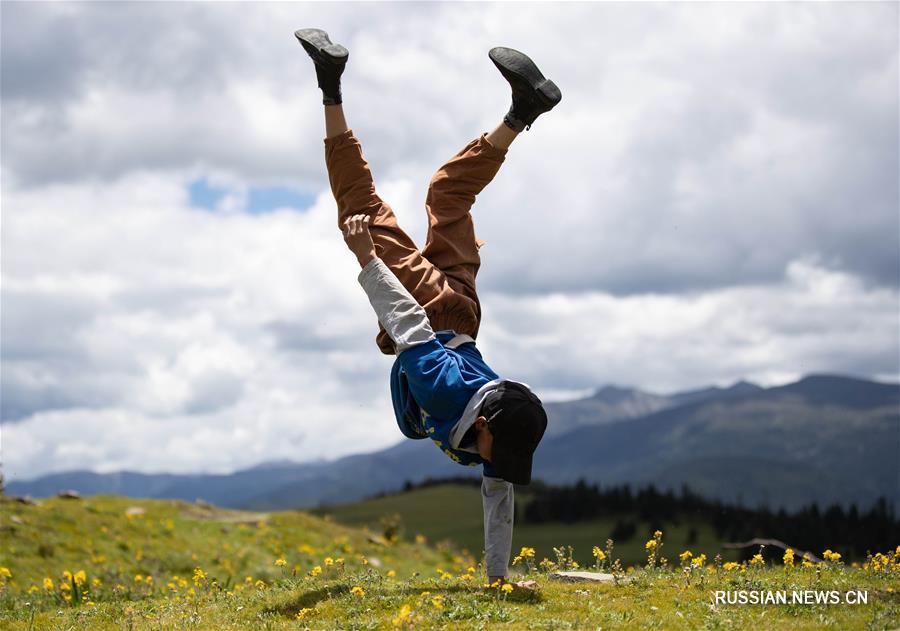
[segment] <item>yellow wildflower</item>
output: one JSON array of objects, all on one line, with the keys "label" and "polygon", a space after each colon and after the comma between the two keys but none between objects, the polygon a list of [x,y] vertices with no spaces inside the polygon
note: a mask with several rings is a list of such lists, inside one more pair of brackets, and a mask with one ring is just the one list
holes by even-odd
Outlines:
[{"label": "yellow wildflower", "polygon": [[279,567],[285,566],[287,561],[283,558],[279,558],[275,560],[275,565]]},{"label": "yellow wildflower", "polygon": [[11,578],[12,574],[8,567],[0,567],[0,578],[4,579]]},{"label": "yellow wildflower", "polygon": [[826,561],[836,562],[840,561],[841,557],[840,553],[833,552],[829,549],[822,554]]},{"label": "yellow wildflower", "polygon": [[522,547],[520,551],[519,556],[526,558],[533,558],[535,553],[533,548],[526,547]]},{"label": "yellow wildflower", "polygon": [[71,582],[73,578],[73,576],[71,572],[67,570],[66,569],[63,573],[63,577],[66,582]]},{"label": "yellow wildflower", "polygon": [[433,607],[440,610],[444,608],[444,596],[438,595],[431,599],[431,603]]},{"label": "yellow wildflower", "polygon": [[321,574],[322,570],[321,566],[316,565],[312,568],[309,573],[311,577],[315,577]]},{"label": "yellow wildflower", "polygon": [[691,551],[687,550],[686,550],[679,555],[679,559],[683,562],[687,561],[693,556]]},{"label": "yellow wildflower", "polygon": [[134,582],[137,583],[143,583],[144,578],[143,575],[139,574],[138,574],[134,576]]},{"label": "yellow wildflower", "polygon": [[300,620],[303,619],[312,612],[315,610],[312,608],[303,608],[298,611],[296,615],[296,619]]},{"label": "yellow wildflower", "polygon": [[652,540],[648,540],[645,544],[645,549],[649,551],[655,551],[655,550],[657,546],[657,541],[654,539],[650,539]]},{"label": "yellow wildflower", "polygon": [[257,580],[254,585],[257,589],[263,589],[267,586],[265,582],[261,580]]},{"label": "yellow wildflower", "polygon": [[54,587],[54,583],[52,579],[46,576],[43,580],[43,586],[45,590],[52,590]]},{"label": "yellow wildflower", "polygon": [[663,535],[662,531],[658,530],[657,529],[654,533],[654,538],[661,538]]},{"label": "yellow wildflower", "polygon": [[753,566],[764,565],[764,560],[761,554],[757,552],[752,558],[749,565]]},{"label": "yellow wildflower", "polygon": [[593,556],[599,561],[602,561],[606,559],[606,555],[604,551],[597,546],[594,546],[592,552]]},{"label": "yellow wildflower", "polygon": [[100,586],[101,585],[101,581],[99,578],[95,577],[91,580],[91,586],[95,588]]},{"label": "yellow wildflower", "polygon": [[40,591],[40,589],[36,585],[32,584],[27,591],[28,594],[32,594]]},{"label": "yellow wildflower", "polygon": [[193,574],[193,580],[195,584],[200,582],[206,580],[207,575],[200,567],[196,567]]},{"label": "yellow wildflower", "polygon": [[514,589],[511,583],[506,583],[501,586],[501,591],[507,594],[512,592]]},{"label": "yellow wildflower", "polygon": [[350,593],[357,597],[362,598],[365,594],[365,590],[361,587],[357,585],[351,588]]},{"label": "yellow wildflower", "polygon": [[706,560],[706,555],[704,554],[700,554],[700,555],[694,558],[691,562],[693,566],[698,567],[702,567]]},{"label": "yellow wildflower", "polygon": [[734,570],[740,567],[739,563],[733,562],[727,562],[723,564],[723,569],[727,571]]},{"label": "yellow wildflower", "polygon": [[423,535],[418,533],[415,537],[415,543],[421,545],[426,543],[427,542],[427,538]]},{"label": "yellow wildflower", "polygon": [[792,567],[794,564],[794,553],[793,549],[789,548],[785,551],[783,558],[783,562],[786,567]]},{"label": "yellow wildflower", "polygon": [[395,577],[396,576],[396,572],[394,570],[390,570],[387,572],[387,576],[391,578]]},{"label": "yellow wildflower", "polygon": [[334,560],[330,557],[326,557],[324,560],[324,565],[327,567],[331,566],[334,564]]},{"label": "yellow wildflower", "polygon": [[412,611],[410,605],[406,604],[403,604],[396,618],[394,618],[392,622],[395,627],[400,627],[404,625],[412,616]]}]

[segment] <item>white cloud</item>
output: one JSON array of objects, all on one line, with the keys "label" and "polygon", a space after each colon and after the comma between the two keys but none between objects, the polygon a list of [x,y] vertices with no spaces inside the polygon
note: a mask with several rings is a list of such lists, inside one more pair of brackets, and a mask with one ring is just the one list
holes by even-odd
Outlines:
[{"label": "white cloud", "polygon": [[[896,4],[702,5],[529,4],[522,12],[489,4],[164,5],[14,4],[2,8],[3,349],[4,466],[11,478],[70,468],[225,471],[272,458],[314,459],[373,449],[397,440],[387,389],[389,361],[373,347],[375,318],[354,279],[357,269],[340,241],[323,162],[321,111],[312,66],[290,33],[310,21],[324,26],[352,51],[343,88],[351,124],[361,138],[381,193],[418,244],[425,240],[424,189],[434,169],[476,135],[496,124],[508,106],[508,89],[485,56],[500,43],[528,51],[563,89],[563,102],[514,144],[498,177],[480,197],[473,214],[485,246],[479,283],[486,316],[478,344],[496,370],[562,398],[610,382],[667,390],[749,378],[773,384],[816,370],[897,376],[898,108]],[[242,212],[251,186],[297,186],[316,197],[312,208],[253,215]],[[231,191],[214,212],[189,207],[188,185],[200,178]]]}]

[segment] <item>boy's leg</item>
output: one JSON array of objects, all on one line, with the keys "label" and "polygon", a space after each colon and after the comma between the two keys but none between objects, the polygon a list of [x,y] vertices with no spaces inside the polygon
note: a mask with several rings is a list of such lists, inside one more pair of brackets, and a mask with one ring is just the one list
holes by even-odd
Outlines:
[{"label": "boy's leg", "polygon": [[[363,156],[359,141],[355,138],[347,124],[342,107],[341,77],[349,56],[348,51],[342,46],[332,43],[327,33],[319,29],[300,29],[294,34],[314,62],[319,86],[322,90],[326,126],[325,155],[330,183],[338,208],[338,227],[342,230],[345,219],[354,214],[366,213],[371,215],[370,229],[377,254],[428,312],[437,312],[455,308],[455,304],[465,299],[451,289],[443,273],[422,256],[406,233],[400,228],[391,209],[376,193],[371,173]],[[382,352],[392,355],[395,351],[393,343],[380,325],[376,341]]]},{"label": "boy's leg", "polygon": [[[447,282],[446,276],[420,253],[411,238],[401,229],[390,206],[381,199],[376,192],[371,172],[363,155],[360,143],[348,127],[334,124],[337,118],[344,119],[339,105],[326,106],[326,134],[331,133],[325,140],[325,155],[330,184],[338,207],[337,219],[339,230],[352,214],[366,213],[371,215],[370,228],[377,255],[391,270],[416,299],[428,312],[449,302],[460,302]],[[394,354],[393,342],[380,325],[376,343],[385,354]]]},{"label": "boy's leg", "polygon": [[[489,53],[490,59],[509,83],[512,91],[512,105],[500,124],[492,131],[472,141],[437,171],[432,179],[426,201],[429,229],[423,255],[445,274],[453,290],[474,301],[476,322],[480,323],[480,308],[476,291],[476,276],[480,266],[479,248],[483,244],[476,236],[470,211],[476,197],[493,178],[503,162],[508,148],[520,132],[530,127],[537,117],[553,108],[562,97],[554,82],[546,79],[531,59],[522,53],[508,48],[494,48]],[[476,323],[475,332],[456,330],[475,336],[478,327]]]},{"label": "boy's leg", "polygon": [[479,249],[483,243],[476,237],[474,225],[470,210],[477,196],[494,177],[505,159],[506,147],[496,146],[489,141],[491,134],[485,134],[473,140],[446,163],[438,169],[432,178],[426,198],[426,208],[429,226],[423,255],[447,276],[449,283],[454,290],[473,300],[476,307],[476,317],[480,319],[475,279],[480,265]]}]

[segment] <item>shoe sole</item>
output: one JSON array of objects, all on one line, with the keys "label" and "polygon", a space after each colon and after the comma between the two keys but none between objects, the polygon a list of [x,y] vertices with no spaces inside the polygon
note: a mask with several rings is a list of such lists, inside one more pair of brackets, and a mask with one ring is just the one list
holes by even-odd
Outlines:
[{"label": "shoe sole", "polygon": [[340,45],[332,43],[328,35],[324,30],[311,28],[295,30],[295,36],[309,55],[316,61],[322,61],[334,65],[340,65],[346,63],[349,53],[347,49]]},{"label": "shoe sole", "polygon": [[561,101],[561,92],[553,81],[545,78],[536,65],[527,55],[511,48],[501,47],[495,47],[489,51],[489,57],[504,77],[508,80],[517,79],[529,86],[539,101],[545,105],[549,110]]}]

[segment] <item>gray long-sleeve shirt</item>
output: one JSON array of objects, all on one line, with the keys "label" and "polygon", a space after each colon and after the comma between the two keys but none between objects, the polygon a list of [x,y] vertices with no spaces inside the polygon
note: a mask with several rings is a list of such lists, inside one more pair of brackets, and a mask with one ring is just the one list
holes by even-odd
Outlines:
[{"label": "gray long-sleeve shirt", "polygon": [[[379,320],[394,343],[398,354],[414,346],[428,342],[436,337],[424,310],[383,261],[376,257],[363,268],[358,277]],[[481,490],[484,518],[485,560],[488,577],[507,576],[513,531],[514,499],[513,485],[505,480],[483,476]],[[499,384],[500,379],[484,384],[472,397],[459,420],[451,430],[450,439],[454,448],[477,452],[475,446],[461,446],[460,442],[477,417],[480,406],[485,396]]]}]

